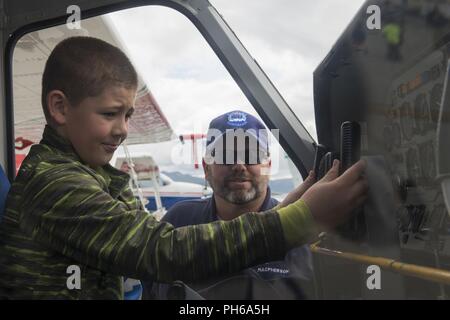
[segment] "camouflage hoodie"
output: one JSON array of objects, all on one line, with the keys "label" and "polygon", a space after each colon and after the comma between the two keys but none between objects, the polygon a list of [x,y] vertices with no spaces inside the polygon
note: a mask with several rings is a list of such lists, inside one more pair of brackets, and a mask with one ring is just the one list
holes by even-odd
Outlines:
[{"label": "camouflage hoodie", "polygon": [[[229,222],[218,222],[175,229],[170,223],[157,222],[152,215],[141,210],[129,187],[129,177],[109,164],[95,170],[83,164],[70,143],[58,135],[55,130],[47,125],[40,143],[32,147],[21,168],[7,198],[6,211],[0,226],[0,298],[29,299],[123,299],[123,276],[140,279],[168,282],[178,279],[190,281],[237,271],[245,267],[266,261],[280,259],[291,245],[286,244],[280,216],[276,211],[268,211],[264,214],[249,213]],[[70,265],[77,265],[81,270],[81,289],[67,289],[68,269]]]}]

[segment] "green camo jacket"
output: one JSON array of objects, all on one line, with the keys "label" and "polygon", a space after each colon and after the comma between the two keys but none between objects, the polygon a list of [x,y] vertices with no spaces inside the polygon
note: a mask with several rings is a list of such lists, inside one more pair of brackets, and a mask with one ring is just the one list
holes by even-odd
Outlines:
[{"label": "green camo jacket", "polygon": [[[175,229],[171,224],[156,221],[153,216],[140,209],[138,203],[129,187],[129,176],[108,165],[94,170],[83,164],[69,143],[47,125],[41,143],[32,147],[22,166],[7,198],[6,211],[0,226],[0,298],[31,299],[123,299],[123,276],[140,279],[167,282],[178,279],[192,281],[229,272],[235,272],[245,267],[265,261],[282,258],[287,249],[279,214],[273,210],[263,214],[249,213],[229,222],[219,222]],[[81,268],[81,289],[68,290],[67,281],[71,274],[67,270],[72,264]]]}]

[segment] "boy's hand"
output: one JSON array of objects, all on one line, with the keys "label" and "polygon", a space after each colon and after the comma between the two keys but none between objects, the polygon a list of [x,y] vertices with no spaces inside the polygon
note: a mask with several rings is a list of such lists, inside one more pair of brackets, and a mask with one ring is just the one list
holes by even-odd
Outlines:
[{"label": "boy's hand", "polygon": [[363,204],[367,197],[368,185],[366,178],[362,175],[366,167],[366,163],[363,159],[359,161],[339,176],[339,160],[334,160],[332,167],[322,179],[313,185],[305,192],[301,198],[308,206],[315,222],[326,229],[330,229],[335,227],[344,222],[350,215],[353,210]]},{"label": "boy's hand", "polygon": [[308,177],[304,180],[302,184],[301,184],[287,195],[280,204],[279,207],[284,207],[300,199],[307,190],[314,184],[316,180],[314,171],[310,171]]}]

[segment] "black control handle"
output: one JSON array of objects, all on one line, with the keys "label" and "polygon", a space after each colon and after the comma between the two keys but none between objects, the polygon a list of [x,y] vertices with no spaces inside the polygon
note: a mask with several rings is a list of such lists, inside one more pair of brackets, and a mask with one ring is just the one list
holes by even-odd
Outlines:
[{"label": "black control handle", "polygon": [[341,160],[340,165],[340,173],[343,173],[360,159],[361,143],[361,129],[359,123],[347,121],[341,124],[340,156]]},{"label": "black control handle", "polygon": [[[342,123],[341,127],[340,152],[340,175],[354,164],[360,160],[361,152],[361,129],[359,123],[347,121]],[[337,228],[336,232],[343,237],[357,242],[365,237],[367,228],[364,213],[362,208],[357,208],[353,213],[352,218],[343,225]]]}]

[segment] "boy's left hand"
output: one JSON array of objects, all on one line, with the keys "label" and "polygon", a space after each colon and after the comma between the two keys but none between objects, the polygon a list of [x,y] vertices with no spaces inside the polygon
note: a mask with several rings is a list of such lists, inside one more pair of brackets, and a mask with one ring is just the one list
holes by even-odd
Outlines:
[{"label": "boy's left hand", "polygon": [[315,172],[311,170],[309,173],[308,177],[296,188],[290,192],[289,193],[280,204],[279,207],[284,207],[300,199],[305,192],[316,182]]}]

